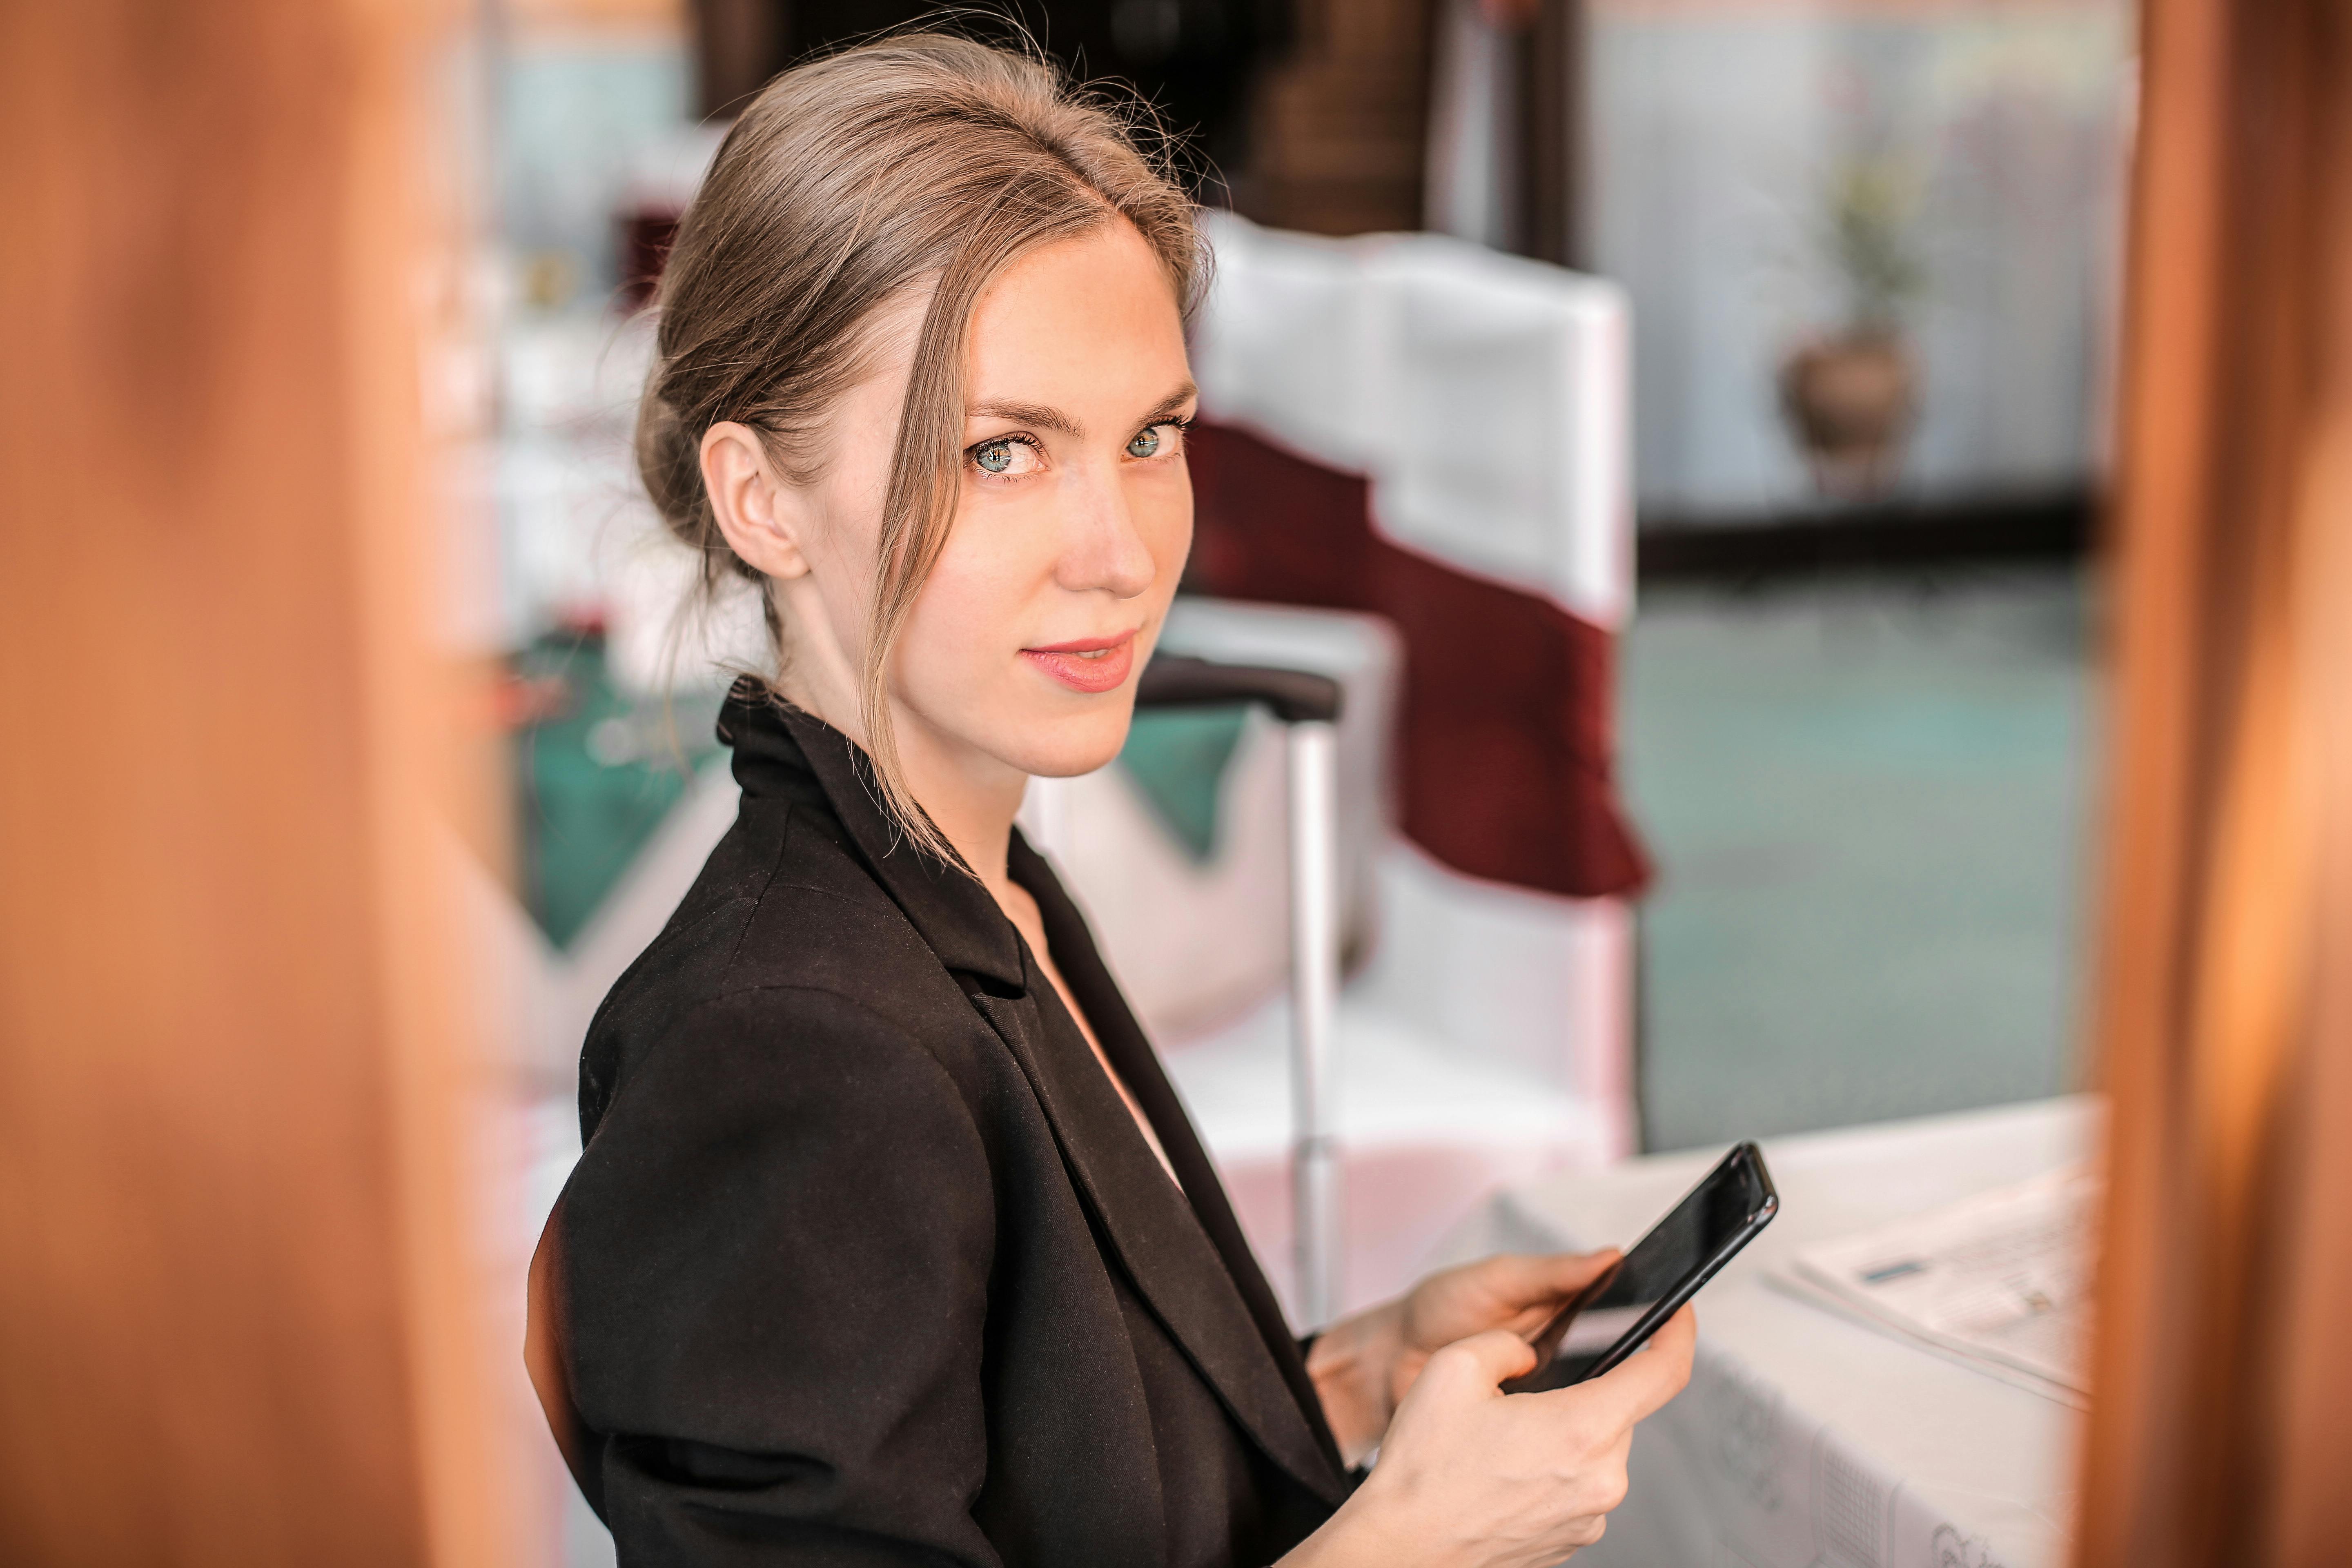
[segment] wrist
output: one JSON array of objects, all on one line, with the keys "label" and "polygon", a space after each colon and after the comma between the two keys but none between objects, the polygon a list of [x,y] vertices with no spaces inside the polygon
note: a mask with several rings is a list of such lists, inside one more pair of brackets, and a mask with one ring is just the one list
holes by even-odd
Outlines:
[{"label": "wrist", "polygon": [[1400,1529],[1388,1490],[1369,1479],[1329,1520],[1279,1561],[1276,1568],[1397,1568],[1398,1563],[1414,1561],[1412,1554],[1403,1547],[1409,1532]]},{"label": "wrist", "polygon": [[1402,1343],[1402,1308],[1393,1301],[1339,1321],[1315,1338],[1306,1365],[1344,1460],[1352,1468],[1380,1443],[1392,1413],[1391,1373]]}]

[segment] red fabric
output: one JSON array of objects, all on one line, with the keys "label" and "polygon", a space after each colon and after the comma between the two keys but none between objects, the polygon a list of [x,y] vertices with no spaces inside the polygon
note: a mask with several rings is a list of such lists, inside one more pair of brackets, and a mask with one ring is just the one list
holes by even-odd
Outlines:
[{"label": "red fabric", "polygon": [[1442,863],[1470,875],[1578,898],[1631,893],[1648,882],[1651,866],[1621,812],[1612,775],[1613,637],[1543,597],[1475,577],[1389,542],[1371,530],[1368,481],[1295,456],[1242,430],[1199,422],[1187,447],[1197,510],[1190,581],[1219,596],[1372,612],[1398,626],[1405,642],[1399,780],[1404,832]]}]

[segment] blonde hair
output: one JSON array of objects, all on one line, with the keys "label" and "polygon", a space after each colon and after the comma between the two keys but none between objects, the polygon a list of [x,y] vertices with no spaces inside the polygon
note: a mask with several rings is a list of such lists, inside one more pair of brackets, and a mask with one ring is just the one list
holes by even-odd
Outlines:
[{"label": "blonde hair", "polygon": [[737,421],[760,432],[771,460],[789,482],[806,483],[822,471],[825,415],[839,395],[872,368],[869,320],[878,309],[926,283],[933,289],[917,339],[887,490],[859,699],[867,752],[885,805],[912,840],[952,863],[957,858],[907,790],[886,702],[887,659],[951,527],[960,493],[965,345],[976,300],[1006,267],[1030,251],[1125,218],[1153,248],[1188,314],[1206,270],[1192,201],[1171,175],[1167,145],[1142,112],[1073,88],[1039,55],[924,31],[886,38],[802,65],[773,79],[735,122],[681,223],[656,294],[656,356],[640,404],[635,452],[644,484],[672,532],[699,552],[706,595],[733,574],[758,584],[780,655],[784,627],[761,574],[731,551],[719,529],[700,476],[699,440],[713,423]]}]

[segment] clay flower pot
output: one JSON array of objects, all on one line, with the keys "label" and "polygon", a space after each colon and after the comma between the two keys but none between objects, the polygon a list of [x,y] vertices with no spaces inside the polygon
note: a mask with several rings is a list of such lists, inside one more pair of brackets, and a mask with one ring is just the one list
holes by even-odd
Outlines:
[{"label": "clay flower pot", "polygon": [[1862,329],[1801,344],[1784,362],[1779,378],[1782,409],[1811,465],[1818,489],[1826,496],[1847,500],[1866,500],[1885,494],[1896,477],[1915,413],[1916,369],[1907,343],[1891,330]]}]

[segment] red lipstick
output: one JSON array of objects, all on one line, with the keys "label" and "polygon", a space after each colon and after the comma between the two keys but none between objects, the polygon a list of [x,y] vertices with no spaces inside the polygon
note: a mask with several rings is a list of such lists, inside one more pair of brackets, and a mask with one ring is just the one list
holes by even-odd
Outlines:
[{"label": "red lipstick", "polygon": [[1133,667],[1135,631],[1131,630],[1110,637],[1086,638],[1060,644],[1023,648],[1021,655],[1051,678],[1075,690],[1089,694],[1112,690],[1125,682]]}]

